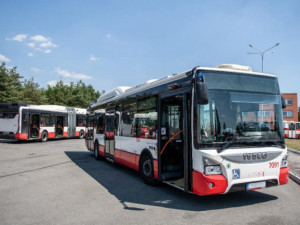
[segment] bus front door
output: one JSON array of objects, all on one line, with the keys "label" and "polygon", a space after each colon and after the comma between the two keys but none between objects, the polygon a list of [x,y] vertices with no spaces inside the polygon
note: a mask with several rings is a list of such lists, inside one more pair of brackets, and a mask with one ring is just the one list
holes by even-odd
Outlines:
[{"label": "bus front door", "polygon": [[63,137],[64,127],[64,117],[62,116],[57,116],[56,121],[56,137]]},{"label": "bus front door", "polygon": [[159,128],[159,141],[158,146],[159,150],[158,154],[159,166],[159,179],[166,183],[179,188],[185,191],[189,191],[189,164],[188,137],[188,109],[189,101],[187,92],[182,94],[177,94],[160,98],[160,104],[159,111],[160,109]]},{"label": "bus front door", "polygon": [[107,154],[105,154],[107,158],[114,159],[115,144],[114,129],[114,112],[110,113],[106,113],[105,118],[105,153]]},{"label": "bus front door", "polygon": [[35,139],[39,138],[40,124],[40,116],[37,114],[31,114],[30,117],[30,124],[29,135],[30,139]]}]

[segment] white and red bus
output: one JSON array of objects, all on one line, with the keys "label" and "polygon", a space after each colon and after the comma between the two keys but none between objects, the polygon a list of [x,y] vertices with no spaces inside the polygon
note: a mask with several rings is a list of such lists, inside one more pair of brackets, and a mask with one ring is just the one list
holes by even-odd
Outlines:
[{"label": "white and red bus", "polygon": [[19,103],[0,103],[0,138],[7,138],[21,140],[40,140],[44,142],[52,138],[57,138],[76,137],[83,138],[85,134],[86,118],[86,109],[68,107],[52,105],[30,105]]},{"label": "white and red bus", "polygon": [[285,138],[296,139],[300,139],[300,122],[288,121],[284,121]]},{"label": "white and red bus", "polygon": [[[259,189],[288,183],[287,149],[284,140],[282,113],[283,105],[278,83],[277,77],[269,74],[252,72],[250,67],[246,67],[235,65],[223,65],[216,68],[197,67],[189,71],[150,81],[134,87],[119,87],[100,96],[96,103],[91,104],[87,111],[92,115],[94,123],[92,138],[86,140],[86,146],[93,152],[96,159],[105,158],[110,161],[122,164],[140,172],[142,177],[146,183],[153,184],[163,182],[187,192],[191,192],[200,195],[222,194],[234,191]],[[102,111],[96,116],[95,111]]]}]

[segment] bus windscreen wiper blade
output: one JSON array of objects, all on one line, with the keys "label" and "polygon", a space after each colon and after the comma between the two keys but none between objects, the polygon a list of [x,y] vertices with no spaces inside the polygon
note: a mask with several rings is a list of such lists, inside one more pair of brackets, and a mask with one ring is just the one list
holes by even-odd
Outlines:
[{"label": "bus windscreen wiper blade", "polygon": [[231,139],[231,140],[227,142],[217,150],[218,153],[222,152],[224,149],[228,148],[231,144],[237,140],[239,136],[235,136],[235,137]]}]

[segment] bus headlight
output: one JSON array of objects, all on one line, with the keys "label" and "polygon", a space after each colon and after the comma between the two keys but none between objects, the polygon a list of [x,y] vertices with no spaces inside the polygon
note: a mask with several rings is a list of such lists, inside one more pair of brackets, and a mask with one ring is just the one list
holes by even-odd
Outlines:
[{"label": "bus headlight", "polygon": [[204,166],[206,176],[207,175],[214,175],[221,174],[221,167],[218,165],[214,165],[216,166]]},{"label": "bus headlight", "polygon": [[205,175],[213,175],[222,174],[221,167],[220,165],[217,165],[217,163],[209,159],[204,157],[203,160],[204,167],[204,171]]},{"label": "bus headlight", "polygon": [[288,159],[287,161],[288,155],[285,155],[282,160],[281,162],[281,166],[279,167],[283,168],[288,167]]}]

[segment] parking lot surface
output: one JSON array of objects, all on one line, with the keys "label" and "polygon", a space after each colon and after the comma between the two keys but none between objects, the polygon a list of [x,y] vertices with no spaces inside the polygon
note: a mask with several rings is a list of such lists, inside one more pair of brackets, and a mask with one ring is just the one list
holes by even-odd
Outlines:
[{"label": "parking lot surface", "polygon": [[300,186],[292,181],[285,185],[257,191],[230,193],[232,194],[203,197],[185,193],[166,185],[161,185],[154,187],[146,185],[135,171],[103,160],[99,161],[94,160],[92,153],[86,150],[83,140],[73,139],[49,141],[45,143],[37,142],[17,142],[0,140],[0,224],[125,224],[251,224],[299,224],[300,200]]}]

